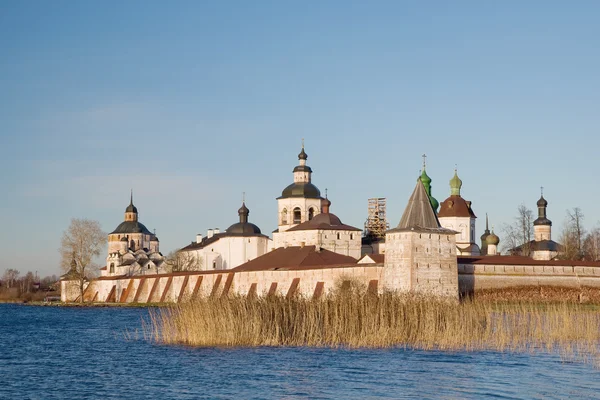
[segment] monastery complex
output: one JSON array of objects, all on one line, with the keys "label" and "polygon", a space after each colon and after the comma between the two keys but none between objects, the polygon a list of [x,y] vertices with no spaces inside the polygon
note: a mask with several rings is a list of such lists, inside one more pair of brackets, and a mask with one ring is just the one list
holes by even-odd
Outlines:
[{"label": "monastery complex", "polygon": [[[450,196],[440,203],[431,194],[431,178],[427,175],[425,162],[397,226],[389,230],[385,214],[385,199],[369,199],[369,221],[364,230],[344,224],[331,210],[332,202],[312,182],[312,170],[307,163],[308,157],[303,145],[293,175],[293,182],[284,188],[276,199],[278,227],[270,237],[249,220],[250,211],[244,201],[238,211],[238,220],[225,230],[211,229],[204,235],[198,234],[194,242],[181,248],[177,254],[183,261],[172,266],[160,252],[158,238],[139,221],[132,194],[122,222],[108,236],[108,255],[100,277],[88,281],[83,300],[99,302],[177,302],[194,296],[253,295],[297,295],[319,297],[336,287],[352,281],[359,282],[373,292],[388,290],[420,293],[455,298],[478,289],[549,285],[569,287],[592,286],[600,287],[600,263],[556,260],[561,248],[551,237],[552,222],[547,217],[547,202],[542,195],[537,203],[538,217],[534,222],[534,240],[512,250],[509,255],[501,255],[498,250],[500,239],[488,226],[487,215],[485,232],[477,239],[475,225],[476,215],[470,202],[461,196],[462,183],[456,170],[450,182]],[[78,284],[66,274],[61,280],[63,301],[76,301],[79,297]],[[519,255],[526,247],[530,256]]]}]

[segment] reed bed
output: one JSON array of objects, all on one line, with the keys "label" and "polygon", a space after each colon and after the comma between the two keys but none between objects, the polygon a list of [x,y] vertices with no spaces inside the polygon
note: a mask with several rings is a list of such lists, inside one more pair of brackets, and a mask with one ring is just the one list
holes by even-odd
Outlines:
[{"label": "reed bed", "polygon": [[369,348],[398,347],[460,351],[494,350],[499,351],[558,351],[561,355],[585,359],[598,365],[598,346],[600,339],[600,313],[575,304],[562,303],[540,304],[524,302],[507,305],[467,300],[462,302],[445,300],[440,298],[388,293],[380,295],[336,293],[319,300],[273,296],[253,298],[242,297],[204,298],[151,311],[150,321],[144,328],[146,337],[159,343],[198,346],[271,346],[362,347]]}]

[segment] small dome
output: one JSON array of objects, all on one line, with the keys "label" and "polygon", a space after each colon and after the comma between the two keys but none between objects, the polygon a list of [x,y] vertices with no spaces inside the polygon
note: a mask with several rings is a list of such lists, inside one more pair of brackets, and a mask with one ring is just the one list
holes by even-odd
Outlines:
[{"label": "small dome", "polygon": [[137,209],[132,203],[127,207],[125,212],[126,212],[130,213],[128,212],[137,213],[138,211]]},{"label": "small dome", "polygon": [[151,240],[151,242],[159,242],[159,240],[157,236],[154,236]]},{"label": "small dome", "polygon": [[457,174],[457,170],[455,170],[455,173],[453,177],[450,181],[451,195],[460,195],[460,190],[462,186],[462,182],[458,176]]},{"label": "small dome", "polygon": [[246,206],[244,201],[242,205],[239,209],[238,212],[239,215],[247,215],[249,214],[249,210]]},{"label": "small dome", "polygon": [[500,240],[498,236],[493,231],[487,236],[486,241],[488,245],[498,245]]},{"label": "small dome", "polygon": [[544,198],[542,195],[541,197],[537,202],[537,206],[540,207],[547,207],[548,203]]},{"label": "small dome", "polygon": [[122,242],[128,242],[128,241],[127,237],[123,236],[120,240]]},{"label": "small dome", "polygon": [[425,185],[427,185],[431,183],[432,181],[430,177],[427,174],[424,168],[420,177],[421,182]]},{"label": "small dome", "polygon": [[307,160],[308,157],[304,149],[304,147],[302,147],[302,149],[298,156],[298,159],[301,160]]}]

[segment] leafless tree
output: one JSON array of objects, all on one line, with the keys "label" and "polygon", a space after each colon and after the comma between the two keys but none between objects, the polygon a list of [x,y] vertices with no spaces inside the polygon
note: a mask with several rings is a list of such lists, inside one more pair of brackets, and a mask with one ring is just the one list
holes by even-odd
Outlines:
[{"label": "leafless tree", "polygon": [[10,289],[12,287],[16,285],[20,273],[18,270],[10,268],[5,271],[3,275],[2,279],[5,284],[6,287]]},{"label": "leafless tree", "polygon": [[186,251],[176,250],[169,253],[166,257],[166,262],[167,268],[169,272],[180,271],[197,271],[201,270],[202,262],[202,258],[193,251]]},{"label": "leafless tree", "polygon": [[597,226],[589,232],[585,239],[583,243],[583,249],[586,260],[591,261],[600,261],[600,227]]},{"label": "leafless tree", "polygon": [[503,251],[508,251],[518,255],[529,256],[531,252],[530,243],[533,239],[533,220],[534,215],[531,209],[527,208],[523,203],[517,208],[517,215],[514,219],[514,224],[504,224],[502,228],[503,236]]},{"label": "leafless tree", "polygon": [[560,258],[572,260],[580,260],[584,258],[583,246],[585,237],[585,231],[583,224],[584,215],[579,207],[576,207],[571,210],[567,210],[567,215],[563,225],[563,230],[560,239],[563,249]]},{"label": "leafless tree", "polygon": [[92,275],[95,268],[97,269],[98,265],[94,264],[94,258],[100,255],[107,241],[107,237],[100,227],[99,222],[86,219],[77,219],[73,218],[67,230],[63,234],[59,251],[61,255],[61,268],[66,271],[72,279],[77,280],[80,292],[80,302],[83,302],[83,294],[85,287],[85,283]]}]

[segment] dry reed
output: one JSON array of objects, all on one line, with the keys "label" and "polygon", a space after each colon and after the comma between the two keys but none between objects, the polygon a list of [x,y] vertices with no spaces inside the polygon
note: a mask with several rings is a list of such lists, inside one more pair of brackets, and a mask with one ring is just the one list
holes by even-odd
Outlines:
[{"label": "dry reed", "polygon": [[470,301],[457,302],[436,298],[388,293],[378,295],[339,292],[319,300],[273,296],[253,298],[240,297],[204,298],[152,311],[150,322],[144,329],[146,336],[160,343],[199,346],[291,346],[400,347],[457,351],[493,350],[500,351],[555,351],[564,356],[586,359],[598,365],[598,346],[600,338],[600,313],[573,304],[561,303],[540,305],[526,302],[503,305]]}]

